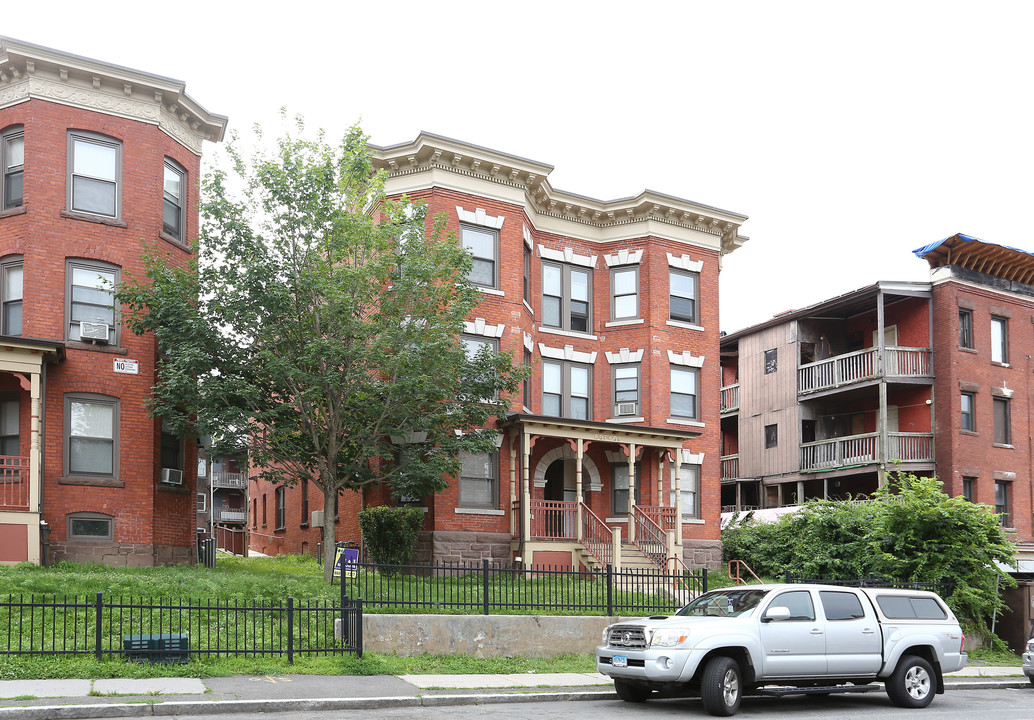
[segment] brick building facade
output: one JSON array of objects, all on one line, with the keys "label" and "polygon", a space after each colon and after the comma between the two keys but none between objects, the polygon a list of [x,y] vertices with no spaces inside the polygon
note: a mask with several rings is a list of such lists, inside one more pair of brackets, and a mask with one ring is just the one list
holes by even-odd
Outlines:
[{"label": "brick building facade", "polygon": [[958,234],[915,251],[931,265],[931,281],[915,283],[882,282],[731,334],[722,339],[722,506],[727,511],[785,507],[812,498],[842,498],[866,494],[884,483],[887,473],[901,470],[940,478],[947,493],[994,506],[1018,547],[1018,559],[1034,564],[1031,434],[1030,386],[1034,345],[1034,256]]},{"label": "brick building facade", "polygon": [[[569,566],[642,562],[633,545],[665,548],[693,568],[720,563],[718,456],[719,445],[718,278],[722,257],[746,240],[738,232],[746,217],[651,191],[608,203],[554,189],[548,181],[551,166],[424,132],[411,143],[375,149],[375,164],[388,173],[387,192],[426,202],[430,216],[445,214],[449,228],[475,256],[471,279],[482,289],[482,302],[468,320],[462,340],[474,349],[486,343],[533,368],[522,395],[511,398],[511,413],[501,427],[499,452],[465,459],[462,475],[434,497],[409,499],[427,513],[418,551],[421,560],[520,559],[527,564]],[[315,552],[321,532],[310,524],[323,499],[315,489],[253,481],[251,492],[251,548],[265,553]],[[391,502],[386,487],[341,496],[337,539],[360,541],[355,515],[361,508]]]},{"label": "brick building facade", "polygon": [[182,82],[0,37],[0,198],[0,347],[0,562],[42,561],[41,542],[49,540],[49,557],[119,564],[155,564],[190,560],[194,556],[196,443],[162,433],[161,423],[149,417],[145,406],[154,378],[156,348],[152,336],[137,337],[121,325],[110,288],[126,276],[144,277],[141,255],[145,245],[158,248],[177,262],[187,262],[198,225],[197,192],[202,140],[221,140],[226,119],[209,113],[185,94]]}]

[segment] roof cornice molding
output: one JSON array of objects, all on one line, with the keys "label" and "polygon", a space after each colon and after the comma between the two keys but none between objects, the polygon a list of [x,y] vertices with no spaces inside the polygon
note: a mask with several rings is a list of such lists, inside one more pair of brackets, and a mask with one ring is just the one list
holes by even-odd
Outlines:
[{"label": "roof cornice molding", "polygon": [[181,81],[83,57],[0,36],[0,108],[37,98],[154,124],[196,154],[200,154],[203,140],[222,141],[228,118],[208,112],[185,93],[185,84]]},{"label": "roof cornice molding", "polygon": [[538,215],[601,229],[618,228],[648,221],[713,235],[720,239],[721,254],[728,254],[748,240],[739,234],[740,225],[747,220],[745,216],[647,189],[635,196],[608,201],[602,201],[553,188],[547,177],[554,166],[422,131],[414,141],[385,147],[371,145],[375,166],[386,171],[390,178],[401,178],[427,172],[430,179],[433,171],[443,171],[517,189],[523,193],[526,205]]}]

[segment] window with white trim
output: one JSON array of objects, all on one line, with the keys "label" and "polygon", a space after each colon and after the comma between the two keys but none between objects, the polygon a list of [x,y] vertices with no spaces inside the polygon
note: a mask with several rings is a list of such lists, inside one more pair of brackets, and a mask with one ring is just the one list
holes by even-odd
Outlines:
[{"label": "window with white trim", "polygon": [[542,359],[542,380],[543,384],[542,407],[542,415],[577,419],[592,419],[591,388],[592,366],[573,362]]},{"label": "window with white trim", "polygon": [[[699,505],[701,466],[696,464],[683,463],[679,469],[682,506],[682,521],[701,519],[701,510]],[[675,508],[675,467],[672,463],[670,481],[670,506]]]},{"label": "window with white trim", "polygon": [[196,512],[201,513],[207,512],[207,496],[204,492],[196,493]]},{"label": "window with white trim", "polygon": [[611,365],[613,400],[614,405],[613,412],[613,417],[634,416],[641,414],[640,399],[640,363],[630,363],[632,364]]},{"label": "window with white trim", "polygon": [[166,158],[164,164],[163,197],[163,232],[175,240],[181,243],[185,242],[186,170],[171,158]]},{"label": "window with white trim", "polygon": [[[70,259],[67,263],[66,309],[68,320],[67,339],[74,341],[99,340],[103,330],[100,326],[107,325],[106,343],[116,344],[118,339],[117,313],[115,308],[114,287],[120,279],[120,269],[116,266],[91,260]],[[82,331],[87,323],[85,338]]]},{"label": "window with white trim", "polygon": [[672,418],[680,418],[698,420],[700,416],[700,410],[698,401],[699,393],[699,370],[695,368],[690,368],[672,365],[670,369],[670,410]]},{"label": "window with white trim", "polygon": [[119,468],[119,414],[120,402],[117,398],[95,394],[65,394],[64,404],[65,418],[65,452],[64,473],[70,476],[117,477]]},{"label": "window with white trim", "polygon": [[0,335],[18,336],[22,335],[23,272],[23,262],[21,256],[9,256],[0,263]]},{"label": "window with white trim", "polygon": [[15,126],[4,130],[0,135],[0,210],[7,210],[22,206],[23,202],[24,142],[24,133],[21,126]]},{"label": "window with white trim", "polygon": [[498,230],[461,224],[460,229],[461,242],[464,248],[471,252],[473,259],[473,264],[468,279],[476,285],[489,288],[499,288],[499,270],[498,266],[499,248],[499,234]]},{"label": "window with white trim", "polygon": [[639,298],[639,265],[634,265],[612,268],[611,273],[611,320],[616,321],[637,319],[640,315]]},{"label": "window with white trim", "polygon": [[68,208],[73,211],[114,218],[121,218],[122,143],[118,140],[88,132],[76,131],[68,134],[68,177],[67,182]]},{"label": "window with white trim", "polygon": [[699,324],[698,302],[699,274],[669,268],[669,292],[670,320],[692,324]]},{"label": "window with white trim", "polygon": [[461,456],[461,468],[459,480],[459,507],[481,509],[498,509],[498,498],[499,456],[498,452],[474,454],[463,452]]},{"label": "window with white trim", "polygon": [[542,262],[542,325],[569,331],[587,333],[591,331],[592,305],[592,274],[590,270],[566,264],[550,262]]},{"label": "window with white trim", "polygon": [[1009,363],[1008,342],[1008,320],[1004,317],[992,316],[991,321],[991,361],[1005,364]]}]

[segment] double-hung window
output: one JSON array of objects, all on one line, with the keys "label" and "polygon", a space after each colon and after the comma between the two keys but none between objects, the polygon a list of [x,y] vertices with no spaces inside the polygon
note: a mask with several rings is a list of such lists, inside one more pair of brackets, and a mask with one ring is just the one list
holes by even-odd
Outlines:
[{"label": "double-hung window", "polygon": [[531,280],[532,250],[525,243],[523,250],[524,269],[523,284],[523,298],[530,306],[531,300]]},{"label": "double-hung window", "polygon": [[459,506],[465,508],[498,509],[498,469],[499,457],[497,452],[474,454],[464,452],[461,457],[461,465],[459,491]]},{"label": "double-hung window", "polygon": [[[630,510],[630,481],[627,463],[612,463],[611,468],[612,489],[611,496],[611,513],[616,516],[627,515]],[[640,466],[638,462],[634,464],[635,482],[634,504],[639,504],[641,495],[641,487]]]},{"label": "double-hung window", "polygon": [[542,325],[569,331],[586,333],[591,331],[591,319],[592,275],[590,270],[566,264],[543,262],[542,267],[543,288],[542,293]]},{"label": "double-hung window", "polygon": [[285,487],[281,485],[275,488],[275,530],[284,530],[286,526],[286,492]]},{"label": "double-hung window", "polygon": [[115,344],[117,340],[117,315],[114,303],[114,285],[119,281],[119,270],[116,266],[84,260],[69,260],[67,266],[67,283],[66,296],[68,324],[68,339],[75,341],[98,341]]},{"label": "double-hung window", "polygon": [[670,320],[692,324],[699,324],[698,296],[699,280],[699,275],[696,273],[670,269],[669,274],[669,290]]},{"label": "double-hung window", "polygon": [[1000,524],[1004,527],[1011,527],[1011,522],[1009,512],[1009,492],[1010,488],[1008,482],[995,481],[995,513],[998,515]]},{"label": "double-hung window", "polygon": [[173,160],[166,158],[164,165],[163,232],[178,242],[185,243],[185,228],[184,217],[186,182],[186,171]]},{"label": "double-hung window", "polygon": [[959,308],[959,347],[965,349],[974,349],[973,326],[973,317],[971,309]]},{"label": "double-hung window", "polygon": [[90,133],[74,132],[68,135],[68,208],[73,211],[120,219],[121,213],[121,184],[122,146],[119,141]]},{"label": "double-hung window", "polygon": [[1009,363],[1008,344],[1008,320],[1003,317],[992,316],[991,321],[991,360],[998,363],[1005,364]]},{"label": "double-hung window", "polygon": [[22,334],[23,265],[22,257],[12,256],[0,261],[0,335],[18,336]]},{"label": "double-hung window", "polygon": [[1011,445],[1011,432],[1010,403],[1009,399],[1001,397],[993,397],[993,404],[994,434],[993,440],[994,444],[1001,445]]},{"label": "double-hung window", "polygon": [[499,253],[499,234],[498,230],[488,228],[465,225],[460,225],[461,244],[473,255],[473,264],[468,277],[470,281],[476,285],[489,288],[498,288],[499,284],[498,259]]},{"label": "double-hung window", "polygon": [[[17,397],[12,394],[10,397],[0,396],[0,456],[11,457],[20,457],[20,438],[19,425],[20,405]],[[0,483],[17,478],[10,478],[4,474],[5,470],[0,467]],[[5,465],[7,461],[0,461],[0,466]]]},{"label": "double-hung window", "polygon": [[678,418],[696,420],[700,418],[700,410],[698,401],[699,393],[699,371],[694,368],[679,367],[673,365],[670,369],[670,411],[673,418]]},{"label": "double-hung window", "polygon": [[640,313],[639,302],[639,268],[635,265],[615,268],[611,272],[611,280],[612,298],[611,317],[612,321],[632,320],[637,319]]},{"label": "double-hung window", "polygon": [[548,416],[591,420],[591,382],[592,366],[566,361],[543,360],[543,388],[542,413]]},{"label": "double-hung window", "polygon": [[634,364],[616,365],[612,366],[614,413],[615,417],[640,415],[640,364]]},{"label": "double-hung window", "polygon": [[975,394],[971,392],[961,392],[961,405],[960,430],[976,432],[975,413]]},{"label": "double-hung window", "polygon": [[[679,471],[679,475],[682,506],[682,521],[700,519],[701,511],[699,503],[700,491],[700,474],[701,466],[697,464],[682,464]],[[675,492],[675,468],[672,464],[670,482],[670,504],[674,508],[676,499]]]},{"label": "double-hung window", "polygon": [[65,396],[65,474],[75,476],[117,477],[119,462],[119,402],[117,398],[91,394],[70,394]]},{"label": "double-hung window", "polygon": [[24,134],[22,128],[18,126],[3,131],[0,135],[0,210],[5,210],[21,207],[23,200],[24,144]]},{"label": "double-hung window", "polygon": [[184,444],[181,437],[173,432],[169,426],[168,421],[162,418],[161,425],[161,451],[160,456],[161,468],[166,469],[182,471],[184,467]]}]

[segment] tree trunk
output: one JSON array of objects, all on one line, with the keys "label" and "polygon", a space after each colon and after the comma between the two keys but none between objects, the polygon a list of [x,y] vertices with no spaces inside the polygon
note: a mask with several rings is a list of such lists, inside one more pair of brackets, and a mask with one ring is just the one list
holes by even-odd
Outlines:
[{"label": "tree trunk", "polygon": [[324,513],[322,533],[324,572],[324,578],[328,583],[333,581],[333,573],[336,557],[335,522],[337,515],[337,491],[328,492],[324,491]]}]

